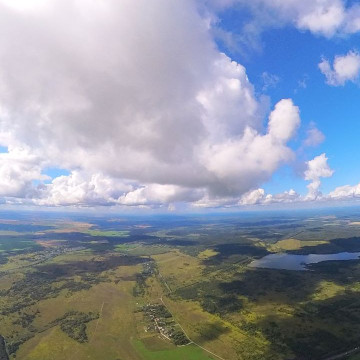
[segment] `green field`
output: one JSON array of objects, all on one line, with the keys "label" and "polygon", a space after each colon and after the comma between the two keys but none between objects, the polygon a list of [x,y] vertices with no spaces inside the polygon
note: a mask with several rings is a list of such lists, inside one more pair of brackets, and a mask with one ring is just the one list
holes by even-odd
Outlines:
[{"label": "green field", "polygon": [[135,342],[135,346],[136,350],[140,353],[143,358],[147,360],[210,360],[215,359],[206,355],[203,350],[194,345],[190,345],[167,350],[152,351],[148,350],[142,342],[139,340]]},{"label": "green field", "polygon": [[[360,251],[360,227],[356,225],[358,218],[350,213],[335,217],[313,216],[309,217],[255,218],[240,219],[236,217],[183,218],[143,220],[122,219],[117,230],[113,220],[55,219],[11,223],[0,235],[0,334],[4,337],[10,359],[39,360],[83,360],[87,359],[130,360],[174,359],[179,360],[205,359],[250,360],[321,359],[356,348],[360,340],[360,260],[322,262],[310,266],[311,271],[296,271],[248,267],[250,262],[271,253],[308,254],[320,254]],[[181,343],[194,342],[210,352],[205,351],[193,344],[176,346]],[[153,318],[150,311],[161,311]]]},{"label": "green field", "polygon": [[90,230],[86,231],[86,233],[92,236],[113,237],[125,237],[129,236],[129,231],[109,231],[93,230]]}]

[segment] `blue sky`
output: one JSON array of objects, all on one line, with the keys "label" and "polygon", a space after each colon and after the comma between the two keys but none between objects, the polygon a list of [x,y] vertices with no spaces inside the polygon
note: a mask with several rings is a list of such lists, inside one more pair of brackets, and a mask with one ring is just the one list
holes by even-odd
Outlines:
[{"label": "blue sky", "polygon": [[[240,43],[238,49],[228,49],[223,42],[218,41],[219,48],[230,53],[232,58],[246,67],[249,78],[259,93],[264,93],[269,96],[272,105],[276,104],[280,99],[290,97],[299,108],[301,112],[302,128],[293,142],[292,147],[296,151],[301,145],[301,140],[306,136],[305,131],[313,122],[325,136],[324,142],[315,148],[306,149],[301,155],[304,159],[313,157],[325,151],[329,159],[328,163],[335,172],[333,176],[322,181],[322,191],[328,193],[336,187],[345,184],[355,184],[359,182],[360,176],[360,167],[355,160],[360,152],[360,143],[357,138],[360,131],[360,94],[359,83],[348,82],[343,86],[329,86],[326,82],[325,76],[320,72],[318,65],[323,57],[331,60],[337,55],[346,55],[350,50],[358,51],[360,44],[358,34],[337,36],[329,38],[287,25],[278,29],[271,28],[263,31],[253,46],[245,46]],[[293,188],[302,194],[306,194],[306,186],[300,174],[293,168],[285,165],[273,174],[272,179],[263,185],[267,192],[273,193],[280,192],[288,188]],[[244,25],[249,20],[249,16],[241,10],[231,8],[219,15],[220,21],[220,26],[228,31],[241,33]],[[264,81],[262,76],[265,72],[278,78],[277,82],[263,91]]]},{"label": "blue sky", "polygon": [[278,206],[307,207],[357,201],[360,197],[360,168],[357,164],[360,106],[359,102],[360,50],[360,6],[357,1],[335,0],[183,0],[93,0],[0,0],[0,202],[6,206],[69,207],[112,207],[116,209],[137,211],[159,209],[167,211]]}]

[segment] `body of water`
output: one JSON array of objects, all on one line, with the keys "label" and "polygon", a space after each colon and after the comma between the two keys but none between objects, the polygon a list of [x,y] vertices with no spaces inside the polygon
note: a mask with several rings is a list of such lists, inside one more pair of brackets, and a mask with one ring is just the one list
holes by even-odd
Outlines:
[{"label": "body of water", "polygon": [[252,261],[249,266],[253,267],[262,268],[282,269],[291,270],[307,270],[306,265],[326,261],[341,261],[359,259],[360,255],[360,252],[351,253],[349,252],[340,252],[342,253],[330,254],[319,254],[297,255],[284,253],[272,254],[267,255],[260,259]]}]

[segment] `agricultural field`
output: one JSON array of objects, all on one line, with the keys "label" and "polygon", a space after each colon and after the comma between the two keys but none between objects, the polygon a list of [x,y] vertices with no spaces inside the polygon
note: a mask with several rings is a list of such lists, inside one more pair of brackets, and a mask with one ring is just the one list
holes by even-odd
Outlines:
[{"label": "agricultural field", "polygon": [[97,216],[84,214],[0,213],[0,359],[49,360],[75,359],[134,360],[170,359],[179,360],[284,360],[290,359],[327,360],[341,358],[359,359],[356,349],[360,344],[360,262],[357,258],[310,263],[302,270],[250,266],[255,261],[274,254],[299,257],[360,252],[360,213],[353,209],[337,209],[314,213],[308,212],[280,214],[252,213],[175,216]]}]

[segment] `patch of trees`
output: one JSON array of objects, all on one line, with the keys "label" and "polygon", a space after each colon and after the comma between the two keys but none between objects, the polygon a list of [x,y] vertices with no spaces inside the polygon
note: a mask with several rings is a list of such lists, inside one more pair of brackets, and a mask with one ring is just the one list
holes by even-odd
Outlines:
[{"label": "patch of trees", "polygon": [[251,322],[242,322],[239,327],[243,330],[248,334],[252,336],[254,336],[259,332],[259,328],[258,327],[255,323]]},{"label": "patch of trees", "polygon": [[[67,290],[71,293],[83,290],[87,290],[94,285],[104,281],[110,281],[107,277],[101,275],[100,272],[119,266],[133,265],[146,262],[149,263],[148,259],[138,257],[126,256],[110,256],[102,260],[82,261],[64,264],[48,264],[37,267],[37,271],[25,273],[25,277],[14,284],[7,290],[2,290],[0,295],[10,298],[1,309],[0,314],[5,315],[20,311],[25,308],[35,304],[41,300],[57,297],[63,290]],[[152,274],[151,266],[144,267],[144,270],[141,276],[146,278]],[[144,286],[145,280],[138,277],[137,281],[140,293],[144,290]],[[75,281],[69,277],[77,274],[81,276],[82,281]]]},{"label": "patch of trees", "polygon": [[185,345],[189,343],[189,340],[182,331],[175,331],[171,336],[171,338],[173,341],[175,345]]},{"label": "patch of trees", "polygon": [[172,316],[171,314],[163,304],[148,304],[143,307],[143,310],[146,315],[151,315],[155,317],[156,318],[171,318]]},{"label": "patch of trees", "polygon": [[284,341],[296,355],[300,356],[306,359],[322,358],[324,354],[333,352],[338,350],[340,351],[349,347],[352,344],[348,344],[343,339],[339,338],[332,333],[325,330],[320,329],[316,331],[305,335],[296,334],[298,335],[290,338],[285,338]]},{"label": "patch of trees", "polygon": [[86,324],[91,321],[99,318],[99,314],[90,312],[86,313],[75,311],[71,311],[64,314],[64,316],[54,321],[60,324],[61,330],[74,340],[80,343],[84,343],[88,341],[88,337],[86,332],[86,328],[87,328]]},{"label": "patch of trees", "polygon": [[144,314],[153,325],[148,326],[148,329],[156,330],[158,331],[167,338],[172,340],[175,345],[185,345],[189,343],[189,340],[180,327],[175,329],[175,322],[173,319],[172,315],[168,310],[165,305],[161,304],[148,304],[143,307],[142,310]]},{"label": "patch of trees", "polygon": [[31,313],[24,313],[20,314],[19,318],[13,321],[13,324],[16,325],[20,325],[24,328],[26,328],[30,326],[36,317],[39,313],[39,310],[35,311],[37,312]]},{"label": "patch of trees", "polygon": [[23,297],[25,298],[17,299],[12,299],[13,302],[8,303],[1,309],[0,314],[3,315],[8,315],[13,313],[18,312],[27,307],[35,304],[37,302],[32,300],[28,297]]},{"label": "patch of trees", "polygon": [[0,334],[0,360],[9,360],[9,359],[6,348],[5,340]]},{"label": "patch of trees", "polygon": [[136,282],[134,287],[133,288],[133,294],[136,298],[137,297],[145,295],[145,290],[147,286],[146,283],[147,276],[144,276],[144,275],[140,273],[141,274],[136,274]]},{"label": "patch of trees", "polygon": [[75,275],[82,276],[91,274],[95,276],[102,272],[114,269],[120,266],[129,266],[136,265],[148,262],[148,259],[142,257],[126,255],[110,255],[99,258],[94,257],[93,259],[82,261],[74,261],[63,264],[46,264],[38,267],[39,271],[46,277],[54,281],[68,277],[71,277]]},{"label": "patch of trees", "polygon": [[329,254],[341,252],[360,252],[360,237],[351,237],[349,238],[341,238],[333,239],[328,243],[311,246],[307,246],[300,249],[289,251],[289,253],[305,255],[314,253],[317,254]]},{"label": "patch of trees", "polygon": [[200,323],[197,330],[200,336],[205,340],[209,341],[214,340],[218,338],[223,334],[227,333],[230,331],[228,327],[224,325],[221,321],[217,321],[215,322],[208,322]]},{"label": "patch of trees", "polygon": [[8,352],[10,355],[14,353],[18,350],[20,346],[34,336],[34,334],[27,334],[27,335],[17,339],[14,341],[10,342],[7,344]]},{"label": "patch of trees", "polygon": [[185,287],[176,290],[175,294],[187,300],[193,300],[198,301],[204,310],[210,313],[222,316],[232,312],[237,312],[243,308],[243,301],[237,297],[241,292],[241,287],[236,286],[226,289],[223,288],[223,284],[231,284],[229,283],[220,283],[216,281],[208,282],[210,281],[204,281]]},{"label": "patch of trees", "polygon": [[47,276],[39,272],[30,273],[30,272],[25,275],[24,279],[18,281],[9,289],[5,291],[2,291],[2,296],[8,296],[11,300],[1,309],[0,314],[5,315],[20,311],[22,309],[35,304],[39,301],[45,299],[56,297],[59,295],[62,290],[67,290],[73,292],[90,289],[91,285],[90,284],[70,279],[66,279],[57,286]]},{"label": "patch of trees", "polygon": [[85,282],[69,280],[70,281],[67,281],[62,285],[58,288],[61,290],[65,289],[71,292],[76,292],[90,289],[92,284],[86,283]]},{"label": "patch of trees", "polygon": [[217,296],[206,296],[202,299],[201,304],[202,308],[206,311],[210,313],[215,314],[224,315],[231,312],[235,312],[241,310],[243,307],[243,302],[234,295],[227,295],[219,297]]},{"label": "patch of trees", "polygon": [[99,275],[99,274],[88,273],[81,276],[81,280],[85,282],[89,287],[90,289],[91,285],[96,285],[103,282],[110,282],[109,278],[106,276]]},{"label": "patch of trees", "polygon": [[145,291],[147,287],[146,282],[146,280],[154,274],[156,274],[158,270],[157,270],[155,262],[151,261],[143,264],[143,268],[141,273],[137,274],[136,275],[136,281],[135,285],[133,289],[133,295],[136,297],[145,295]]}]

